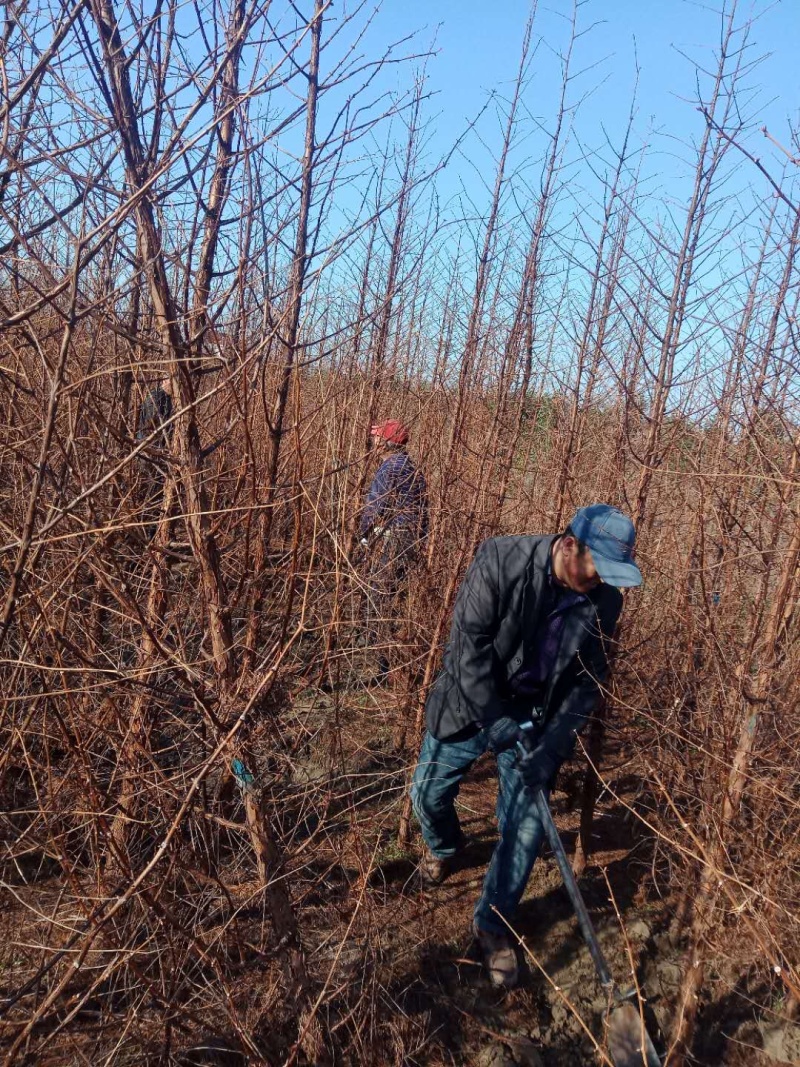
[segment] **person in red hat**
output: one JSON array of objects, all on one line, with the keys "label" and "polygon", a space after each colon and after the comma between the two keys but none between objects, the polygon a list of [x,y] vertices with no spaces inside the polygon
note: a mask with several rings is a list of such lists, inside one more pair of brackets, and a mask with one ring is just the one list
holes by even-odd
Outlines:
[{"label": "person in red hat", "polygon": [[409,565],[415,558],[428,530],[427,488],[424,476],[413,462],[407,451],[409,432],[406,426],[398,420],[391,419],[371,426],[370,436],[382,456],[382,461],[371,483],[362,512],[360,523],[361,544],[369,551],[371,564],[368,602],[370,638],[379,651],[377,672],[373,681],[381,684],[390,674],[389,649],[392,643],[392,622],[397,610],[397,596],[404,588]]}]

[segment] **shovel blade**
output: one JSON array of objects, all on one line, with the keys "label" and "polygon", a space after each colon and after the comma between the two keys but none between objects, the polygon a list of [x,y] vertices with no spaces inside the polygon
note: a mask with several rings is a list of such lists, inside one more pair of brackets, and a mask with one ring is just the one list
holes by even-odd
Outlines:
[{"label": "shovel blade", "polygon": [[632,1003],[623,1003],[612,1008],[608,1016],[608,1045],[615,1067],[661,1067],[661,1061],[644,1027],[639,1013]]}]

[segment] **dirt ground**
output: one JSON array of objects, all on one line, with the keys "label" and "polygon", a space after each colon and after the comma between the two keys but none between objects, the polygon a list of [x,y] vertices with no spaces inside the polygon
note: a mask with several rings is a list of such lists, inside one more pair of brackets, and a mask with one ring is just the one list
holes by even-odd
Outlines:
[{"label": "dirt ground", "polygon": [[[310,971],[322,992],[327,1032],[356,1028],[335,1063],[375,1064],[576,1067],[603,1062],[605,1001],[553,857],[546,848],[535,867],[516,923],[522,967],[519,988],[509,992],[495,990],[486,978],[470,933],[472,911],[494,844],[495,775],[492,760],[486,756],[474,767],[460,795],[459,810],[468,845],[458,869],[439,888],[423,890],[417,869],[418,833],[407,851],[398,845],[397,824],[414,757],[393,752],[392,736],[405,694],[395,687],[366,688],[351,676],[328,693],[314,687],[296,691],[282,726],[285,750],[276,764],[273,733],[255,739],[264,763],[280,767],[281,801],[276,810],[292,866],[288,872]],[[624,988],[638,984],[645,996],[648,1030],[661,1052],[680,975],[680,951],[667,936],[672,902],[657,895],[652,843],[631,811],[641,785],[633,762],[612,748],[607,763],[621,801],[604,794],[597,805],[592,858],[580,885],[616,981]],[[252,947],[264,944],[264,916],[255,881],[249,885],[237,874],[230,894],[240,954],[228,990],[246,1016],[257,1017],[277,1063],[290,1044],[264,990],[278,979],[265,954]],[[738,1067],[797,1062],[794,1034],[758,1026],[754,1015],[710,1007],[701,1022],[699,1065]],[[36,878],[23,879],[2,913],[5,944],[48,940],[35,916],[58,916],[64,885],[44,868]],[[72,1021],[52,1046],[52,1057],[28,1062],[63,1064],[94,1062],[102,1043],[118,1041],[129,1006],[119,992],[111,1018],[104,1002]],[[551,804],[568,853],[573,849],[579,817],[576,802],[583,769],[578,764],[564,770]],[[178,1040],[166,1063],[242,1065],[250,1061],[235,1044],[202,1039],[191,1054]],[[164,1063],[123,1038],[113,1063]],[[13,990],[25,976],[25,966],[7,952],[2,987]],[[231,916],[220,901],[208,904],[206,939]],[[229,812],[232,825],[242,820],[241,805]],[[158,1011],[142,1001],[141,1016]]]},{"label": "dirt ground", "polygon": [[[457,870],[438,888],[423,890],[416,865],[420,839],[415,827],[413,847],[405,853],[396,844],[397,816],[413,765],[391,753],[393,725],[404,695],[390,689],[365,690],[357,686],[341,690],[337,711],[339,752],[344,755],[358,798],[358,828],[374,848],[369,885],[371,930],[381,930],[381,984],[395,1012],[408,1021],[417,1020],[420,1048],[402,1062],[434,1065],[442,1063],[497,1067],[513,1063],[573,1067],[603,1062],[606,1001],[552,854],[546,845],[532,873],[516,925],[522,965],[520,987],[507,993],[494,989],[486,978],[470,933],[472,911],[495,841],[496,778],[491,757],[482,758],[466,779],[457,807],[469,843]],[[622,989],[641,988],[647,1029],[663,1055],[681,972],[681,948],[667,934],[675,902],[658,895],[652,840],[633,813],[642,784],[633,761],[613,742],[606,761],[619,800],[607,793],[599,798],[593,830],[593,854],[580,885],[614,977]],[[795,1034],[782,1029],[769,1045],[753,1015],[728,1001],[726,1007],[708,1005],[700,1016],[697,1063],[712,1067],[800,1062],[794,1055]],[[582,764],[565,767],[552,800],[555,820],[570,855],[577,835]],[[316,715],[330,711],[329,698],[308,692],[297,708],[312,730]]]}]

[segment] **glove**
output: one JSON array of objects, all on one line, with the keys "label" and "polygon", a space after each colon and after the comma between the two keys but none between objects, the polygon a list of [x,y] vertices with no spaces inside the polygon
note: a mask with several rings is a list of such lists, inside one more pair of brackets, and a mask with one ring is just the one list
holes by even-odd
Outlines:
[{"label": "glove", "polygon": [[529,791],[548,790],[553,786],[560,764],[546,750],[544,744],[539,744],[534,747],[526,746],[524,732],[519,731],[522,737],[517,744],[517,754],[516,765],[524,784]]},{"label": "glove", "polygon": [[484,725],[488,748],[496,755],[512,747],[518,742],[520,730],[519,723],[509,716],[503,716]]}]

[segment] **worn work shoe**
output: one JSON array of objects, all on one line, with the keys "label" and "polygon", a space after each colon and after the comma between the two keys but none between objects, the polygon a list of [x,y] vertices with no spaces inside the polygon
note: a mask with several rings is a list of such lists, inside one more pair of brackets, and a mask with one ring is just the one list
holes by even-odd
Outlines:
[{"label": "worn work shoe", "polygon": [[516,986],[518,979],[518,966],[515,948],[509,936],[505,934],[487,931],[473,923],[473,933],[483,956],[485,966],[493,986],[510,989]]},{"label": "worn work shoe", "polygon": [[424,847],[419,866],[423,886],[429,888],[440,885],[454,870],[461,849],[454,855],[443,858],[436,857],[428,848]]}]

